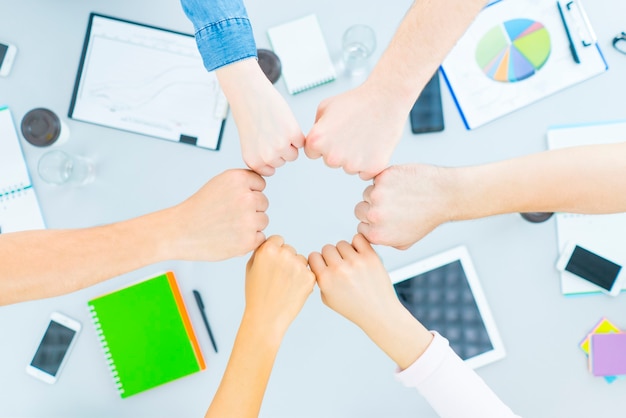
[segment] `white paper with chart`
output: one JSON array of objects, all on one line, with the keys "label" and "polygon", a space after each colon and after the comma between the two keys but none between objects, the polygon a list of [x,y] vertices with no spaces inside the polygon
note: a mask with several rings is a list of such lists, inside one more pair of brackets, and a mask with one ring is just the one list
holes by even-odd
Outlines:
[{"label": "white paper with chart", "polygon": [[193,36],[163,29],[100,15],[92,13],[69,113],[70,118],[215,150],[219,147],[228,106],[214,73],[205,70]]},{"label": "white paper with chart", "polygon": [[[467,128],[473,129],[563,89],[603,73],[608,67],[597,44],[594,32],[580,1],[559,1],[563,14],[562,18],[555,0],[503,0],[487,6],[477,17],[443,62],[442,72]],[[571,37],[571,44],[568,38],[568,32]]]},{"label": "white paper with chart", "polygon": [[[626,213],[598,215],[589,215],[562,213],[557,213],[556,219],[559,254],[569,242],[575,242],[586,248],[592,249],[599,254],[622,265],[626,265]],[[556,149],[594,144],[602,144],[626,142],[626,121],[597,124],[579,125],[552,128],[547,131],[548,149]],[[565,272],[561,276],[561,289],[563,294],[568,295],[600,293],[597,287],[583,279]]]},{"label": "white paper with chart", "polygon": [[10,109],[6,107],[0,107],[0,233],[6,233],[45,228],[41,210],[36,195],[34,191]]}]

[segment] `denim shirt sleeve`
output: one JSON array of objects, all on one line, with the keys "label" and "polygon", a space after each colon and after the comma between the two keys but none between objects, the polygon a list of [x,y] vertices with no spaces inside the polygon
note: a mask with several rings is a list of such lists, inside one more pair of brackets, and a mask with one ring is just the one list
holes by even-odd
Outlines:
[{"label": "denim shirt sleeve", "polygon": [[251,26],[243,0],[181,0],[183,10],[194,25],[196,42],[205,66],[208,71],[212,71],[223,66],[248,58],[257,57],[256,46]]}]

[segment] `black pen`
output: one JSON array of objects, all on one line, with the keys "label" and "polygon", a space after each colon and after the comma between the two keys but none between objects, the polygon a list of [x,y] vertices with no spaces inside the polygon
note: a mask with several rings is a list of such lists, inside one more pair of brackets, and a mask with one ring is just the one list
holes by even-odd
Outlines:
[{"label": "black pen", "polygon": [[211,342],[216,353],[218,352],[217,346],[208,321],[205,311],[205,307],[202,299],[200,294],[197,290],[193,290],[193,294],[200,310],[202,318],[209,335]]},{"label": "black pen", "polygon": [[568,40],[571,53],[575,62],[575,63],[580,64],[580,60],[578,55],[572,38],[561,6],[559,2],[557,0],[557,5],[559,12]]}]

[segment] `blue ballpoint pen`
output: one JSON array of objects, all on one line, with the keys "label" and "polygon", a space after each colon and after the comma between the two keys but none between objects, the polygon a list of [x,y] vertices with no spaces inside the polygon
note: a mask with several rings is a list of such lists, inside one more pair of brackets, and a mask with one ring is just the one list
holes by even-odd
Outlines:
[{"label": "blue ballpoint pen", "polygon": [[568,39],[570,50],[574,59],[575,63],[580,64],[580,60],[578,55],[570,32],[561,6],[559,2],[557,0],[557,5],[562,22]]},{"label": "blue ballpoint pen", "polygon": [[202,299],[200,294],[197,290],[193,290],[193,294],[200,310],[202,318],[209,335],[211,342],[216,353],[218,352],[217,346],[209,324],[208,319],[205,312],[205,307]]}]

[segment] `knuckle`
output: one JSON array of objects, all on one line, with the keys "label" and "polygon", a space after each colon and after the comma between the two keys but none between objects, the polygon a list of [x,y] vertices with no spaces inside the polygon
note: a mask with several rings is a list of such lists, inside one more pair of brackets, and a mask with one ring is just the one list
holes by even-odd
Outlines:
[{"label": "knuckle", "polygon": [[[270,242],[266,240],[266,241],[261,244],[258,249],[258,254],[264,257],[266,253],[267,254],[272,254],[273,246],[268,244]],[[256,236],[250,235],[249,234],[249,239],[254,241],[255,243],[256,241]]]},{"label": "knuckle", "polygon": [[384,217],[380,210],[378,208],[372,207],[374,208],[370,208],[367,214],[367,218],[370,224],[377,224],[383,221]]},{"label": "knuckle", "polygon": [[327,244],[322,247],[322,254],[332,250],[334,247],[334,246],[330,244]]},{"label": "knuckle", "polygon": [[253,193],[246,191],[240,197],[239,202],[240,206],[244,211],[249,212],[249,210],[251,206],[256,210],[256,206],[257,200]]},{"label": "knuckle", "polygon": [[322,139],[317,133],[313,132],[307,137],[307,138],[305,142],[305,148],[306,150],[315,151],[320,151],[322,143]]},{"label": "knuckle", "polygon": [[374,244],[380,244],[381,242],[382,236],[378,228],[372,228],[365,234],[364,234],[367,240]]},{"label": "knuckle", "polygon": [[230,176],[232,181],[236,183],[242,183],[246,181],[248,177],[248,172],[244,170],[240,169],[233,169],[228,171],[228,175]]},{"label": "knuckle", "polygon": [[346,163],[344,167],[344,171],[348,174],[357,174],[359,171],[359,167],[352,163]]},{"label": "knuckle", "polygon": [[384,200],[384,193],[380,187],[373,187],[370,192],[369,195],[370,201],[373,203],[378,203]]},{"label": "knuckle", "polygon": [[253,176],[259,179],[260,179],[261,183],[261,190],[264,190],[267,185],[267,183],[265,179],[256,173],[252,173]]},{"label": "knuckle", "polygon": [[322,274],[318,274],[316,279],[318,287],[319,287],[322,294],[323,295],[329,292],[331,292],[332,287],[332,283],[327,277],[326,273],[320,273]]},{"label": "knuckle", "polygon": [[391,174],[391,170],[389,169],[385,170],[384,170],[377,174],[376,179],[377,182],[384,182],[388,180],[388,178]]},{"label": "knuckle", "polygon": [[325,161],[328,166],[331,167],[335,168],[340,167],[342,162],[342,158],[339,156],[333,153],[329,154],[327,154],[324,158]]},{"label": "knuckle", "polygon": [[275,159],[277,154],[278,148],[266,148],[261,151],[261,152],[259,156],[263,164],[267,164]]}]

